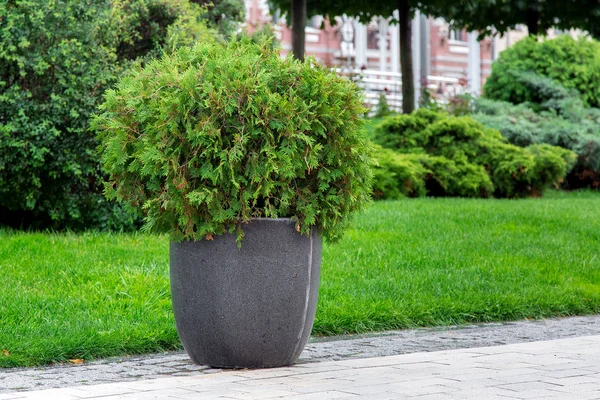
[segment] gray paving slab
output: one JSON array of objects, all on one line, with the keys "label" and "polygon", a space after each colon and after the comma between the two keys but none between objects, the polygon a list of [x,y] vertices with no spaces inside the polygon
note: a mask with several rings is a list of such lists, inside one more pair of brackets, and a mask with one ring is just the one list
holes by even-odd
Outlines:
[{"label": "gray paving slab", "polygon": [[[467,349],[459,349],[378,357],[307,363],[284,368],[261,370],[230,370],[212,374],[198,374],[182,377],[171,377],[122,383],[92,385],[0,394],[0,400],[64,399],[68,400],[91,399],[113,400],[124,399],[178,399],[182,400],[203,399],[233,399],[237,400],[274,399],[322,400],[327,399],[444,399],[449,400],[482,399],[524,400],[531,399],[583,399],[600,400],[600,373],[587,370],[590,365],[597,365],[599,361],[596,350],[600,345],[600,335],[547,340],[542,347],[536,342]],[[581,371],[590,379],[572,382],[573,377],[559,378],[551,376],[553,372],[542,368],[551,357],[571,360],[566,370]],[[480,359],[480,368],[497,379],[462,374],[462,381],[455,376],[473,359]],[[523,380],[513,372],[521,369],[518,361],[521,354],[531,357],[531,371]],[[419,357],[425,358],[427,362],[418,362]],[[418,365],[418,368],[405,368],[409,365]],[[512,359],[517,360],[514,367]]]},{"label": "gray paving slab", "polygon": [[[593,373],[600,373],[600,346],[587,348],[586,353],[593,352],[599,361],[594,364],[588,364],[585,369],[572,367],[578,363],[578,356],[563,348],[555,349],[550,341],[554,339],[600,335],[600,315],[531,321],[524,321],[396,331],[365,335],[356,335],[328,338],[312,338],[301,358],[298,368],[315,368],[320,370],[325,377],[341,367],[323,361],[346,361],[351,365],[365,358],[404,355],[406,363],[394,367],[415,377],[444,372],[450,360],[442,360],[436,352],[454,349],[473,349],[462,353],[463,361],[460,371],[454,371],[452,378],[462,382],[462,374],[467,374],[474,380],[498,379],[505,383],[510,375],[525,375],[547,370],[546,379],[580,378],[582,384],[595,385]],[[115,358],[87,362],[81,365],[56,365],[38,368],[0,370],[0,395],[14,395],[20,392],[36,390],[113,383],[132,382],[142,380],[215,374],[222,371],[192,364],[183,351],[142,356]],[[502,346],[515,343],[529,343],[526,350],[521,349],[518,354],[507,353]],[[508,372],[499,373],[503,368],[503,362],[512,362],[513,368]],[[541,352],[553,349],[554,355],[543,356]],[[274,374],[286,375],[285,371],[274,370]]]}]

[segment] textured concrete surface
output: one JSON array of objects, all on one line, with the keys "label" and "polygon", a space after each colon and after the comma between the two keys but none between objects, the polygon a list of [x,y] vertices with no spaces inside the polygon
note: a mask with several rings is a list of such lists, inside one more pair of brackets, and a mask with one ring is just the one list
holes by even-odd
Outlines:
[{"label": "textured concrete surface", "polygon": [[[468,326],[430,329],[419,329],[387,332],[379,334],[325,338],[313,338],[306,348],[299,361],[300,365],[326,361],[336,361],[438,351],[454,349],[463,349],[542,341],[553,339],[600,335],[600,315],[591,316],[516,322],[472,325]],[[38,368],[0,370],[0,394],[15,395],[20,391],[29,391],[39,389],[62,388],[82,385],[113,384],[170,377],[181,377],[219,374],[220,370],[192,364],[186,354],[182,352],[169,353],[144,356],[117,358],[87,362],[81,365],[61,365]],[[600,366],[600,356],[595,361]]]},{"label": "textured concrete surface", "polygon": [[170,277],[173,308],[179,336],[190,357],[198,363],[219,367],[243,367],[247,368],[287,366],[295,362],[306,345],[312,328],[317,304],[321,258],[321,240],[315,228],[308,237],[296,232],[294,222],[289,219],[255,219],[243,227],[245,235],[240,249],[236,241],[237,234],[221,235],[212,240],[172,242],[170,254]]},{"label": "textured concrete surface", "polygon": [[306,399],[379,399],[418,399],[423,400],[446,399],[504,399],[571,399],[575,400],[600,399],[600,336],[585,336],[574,338],[486,347],[348,360],[301,364],[291,367],[256,370],[231,370],[211,375],[199,374],[191,376],[56,389],[0,395],[0,399],[89,399],[100,398],[108,400],[125,399]]}]

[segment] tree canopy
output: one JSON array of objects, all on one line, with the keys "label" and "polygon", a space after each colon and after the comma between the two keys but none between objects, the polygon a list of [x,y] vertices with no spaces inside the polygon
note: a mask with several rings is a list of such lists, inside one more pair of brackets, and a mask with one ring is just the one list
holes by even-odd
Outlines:
[{"label": "tree canopy", "polygon": [[593,36],[600,36],[600,2],[596,0],[501,0],[480,0],[465,2],[450,2],[442,0],[421,2],[419,8],[425,13],[448,20],[455,26],[471,31],[478,31],[482,35],[490,35],[496,32],[502,34],[520,24],[526,24],[531,35],[544,34],[550,27],[565,30],[576,28],[589,32]]}]

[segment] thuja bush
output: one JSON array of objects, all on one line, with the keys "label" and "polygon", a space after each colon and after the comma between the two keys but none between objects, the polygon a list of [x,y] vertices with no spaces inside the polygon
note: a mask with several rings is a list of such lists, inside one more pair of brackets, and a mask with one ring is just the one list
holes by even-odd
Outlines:
[{"label": "thuja bush", "polygon": [[526,71],[555,80],[568,89],[574,89],[578,91],[584,104],[594,107],[600,107],[600,42],[585,37],[576,40],[566,34],[555,39],[539,41],[535,38],[531,37],[521,40],[501,53],[498,59],[492,66],[492,73],[486,81],[484,88],[485,96],[492,99],[507,101],[517,104],[528,101],[536,102],[539,95],[539,91],[515,78],[514,73],[518,71]]},{"label": "thuja bush", "polygon": [[360,209],[370,199],[371,179],[369,143],[362,128],[362,98],[356,85],[319,66],[311,57],[304,64],[290,58],[284,60],[265,43],[257,45],[245,39],[225,45],[207,44],[181,49],[122,79],[115,90],[108,91],[100,113],[92,123],[101,142],[102,163],[111,176],[106,188],[107,194],[144,211],[144,230],[156,232],[171,232],[173,240],[198,240],[227,232],[237,231],[239,239],[243,237],[243,224],[256,217],[288,217],[296,222],[296,229],[304,234],[317,225],[326,239],[335,239],[339,237],[351,213]]},{"label": "thuja bush", "polygon": [[534,145],[524,148],[510,144],[497,130],[487,128],[469,117],[457,117],[434,111],[421,109],[412,114],[390,117],[383,120],[374,133],[374,141],[403,155],[404,159],[418,163],[425,168],[425,190],[429,195],[444,196],[486,197],[490,196],[514,198],[541,194],[546,187],[559,184],[573,165],[576,157],[573,152],[559,147],[547,145]]},{"label": "thuja bush", "polygon": [[186,0],[23,0],[0,2],[0,224],[58,229],[65,228],[129,229],[136,227],[136,217],[126,212],[122,205],[107,202],[102,193],[105,176],[96,153],[97,139],[88,129],[90,116],[101,101],[104,90],[115,82],[117,77],[124,74],[131,64],[142,62],[163,52],[194,41],[210,40],[211,34],[201,21],[202,9]]}]

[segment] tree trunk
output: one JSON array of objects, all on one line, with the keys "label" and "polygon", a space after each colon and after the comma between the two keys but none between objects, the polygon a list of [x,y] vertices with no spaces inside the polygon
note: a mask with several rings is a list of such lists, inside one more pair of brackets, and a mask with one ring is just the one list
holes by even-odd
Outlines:
[{"label": "tree trunk", "polygon": [[525,20],[526,18],[526,24],[528,28],[528,34],[534,36],[538,36],[539,32],[539,14],[538,10],[532,8],[528,8],[526,11]]},{"label": "tree trunk", "polygon": [[409,0],[398,0],[399,20],[399,35],[400,57],[402,80],[402,112],[407,114],[414,111],[415,103],[415,99],[412,54],[412,40]]},{"label": "tree trunk", "polygon": [[305,32],[307,8],[306,3],[307,0],[292,0],[291,20],[292,26],[292,50],[295,58],[301,61],[304,61],[305,45]]}]

